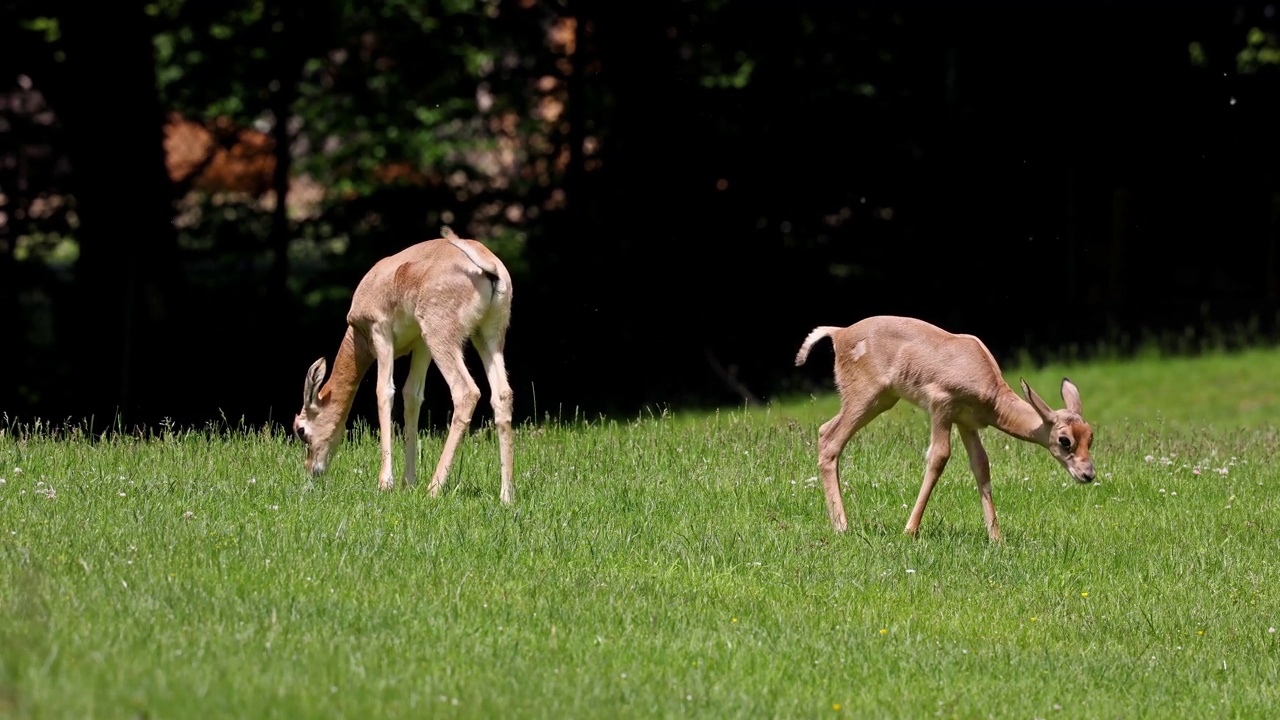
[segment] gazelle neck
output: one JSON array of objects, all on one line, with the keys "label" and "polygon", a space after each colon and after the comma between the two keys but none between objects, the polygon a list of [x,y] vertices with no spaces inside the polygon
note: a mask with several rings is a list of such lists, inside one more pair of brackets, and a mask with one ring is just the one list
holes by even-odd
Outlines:
[{"label": "gazelle neck", "polygon": [[1033,406],[1028,402],[1020,397],[1010,388],[1005,386],[999,394],[995,406],[996,428],[1017,439],[1047,447],[1049,442],[1049,429]]},{"label": "gazelle neck", "polygon": [[332,419],[332,426],[329,432],[339,432],[343,430],[361,380],[373,362],[374,357],[365,338],[349,326],[346,331],[334,361],[333,367],[328,379],[319,392],[318,399],[322,409],[322,413]]}]

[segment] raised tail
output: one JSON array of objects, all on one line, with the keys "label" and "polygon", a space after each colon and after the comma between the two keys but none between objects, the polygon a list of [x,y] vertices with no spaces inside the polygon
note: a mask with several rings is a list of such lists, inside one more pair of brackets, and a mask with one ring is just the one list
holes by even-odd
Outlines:
[{"label": "raised tail", "polygon": [[485,257],[478,253],[465,241],[460,238],[446,225],[442,230],[442,237],[449,240],[451,244],[463,252],[471,262],[475,264],[492,282],[495,294],[506,294],[508,289],[496,264],[489,258]]},{"label": "raised tail", "polygon": [[813,345],[818,341],[829,336],[842,328],[834,326],[821,326],[814,329],[807,337],[800,348],[796,356],[795,365],[800,366],[805,363]]}]

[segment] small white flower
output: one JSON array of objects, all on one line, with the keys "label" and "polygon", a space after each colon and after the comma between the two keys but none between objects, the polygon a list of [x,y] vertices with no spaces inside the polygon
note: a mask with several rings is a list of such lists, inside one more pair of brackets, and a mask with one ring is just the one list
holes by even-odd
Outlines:
[{"label": "small white flower", "polygon": [[1156,458],[1152,455],[1149,454],[1144,457],[1144,461],[1148,463],[1153,462]]},{"label": "small white flower", "polygon": [[908,569],[907,568],[906,573],[910,574],[914,574],[916,571],[913,569]]},{"label": "small white flower", "polygon": [[194,517],[194,513],[193,512],[188,510],[189,511],[185,511],[183,515],[183,519],[190,519]]},{"label": "small white flower", "polygon": [[1275,627],[1270,627],[1268,630],[1269,633],[1273,634],[1277,631]]},{"label": "small white flower", "polygon": [[271,505],[271,510],[276,511],[274,510],[278,510],[279,505]]},{"label": "small white flower", "polygon": [[122,491],[117,494],[121,497],[126,497],[126,493],[123,491]]}]

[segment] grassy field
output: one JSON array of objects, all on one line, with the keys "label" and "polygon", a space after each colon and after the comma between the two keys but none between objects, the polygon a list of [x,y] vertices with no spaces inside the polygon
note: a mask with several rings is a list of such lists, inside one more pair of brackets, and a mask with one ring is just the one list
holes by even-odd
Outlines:
[{"label": "grassy field", "polygon": [[[0,716],[77,718],[666,717],[855,717],[1178,718],[1272,716],[1280,705],[1280,507],[1274,463],[1280,441],[1280,352],[1258,351],[1188,360],[1117,362],[1033,371],[1026,378],[1056,408],[1061,375],[1076,381],[1096,434],[1097,484],[1077,486],[1046,452],[986,430],[1004,546],[988,543],[976,491],[960,448],[934,494],[918,540],[900,534],[922,477],[927,433],[923,414],[901,403],[852,441],[842,463],[850,532],[831,532],[816,477],[816,429],[839,405],[834,396],[796,399],[765,409],[521,427],[517,435],[517,502],[499,505],[496,438],[481,429],[463,446],[446,496],[376,491],[377,435],[355,430],[323,480],[302,477],[300,447],[275,435],[199,434],[93,443],[10,430],[0,447]],[[429,469],[443,439],[433,434],[423,451]]]}]

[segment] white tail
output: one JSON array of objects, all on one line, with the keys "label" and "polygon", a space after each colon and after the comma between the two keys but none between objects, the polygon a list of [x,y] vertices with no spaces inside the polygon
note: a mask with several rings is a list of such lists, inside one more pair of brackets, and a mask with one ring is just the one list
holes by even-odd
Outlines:
[{"label": "white tail", "polygon": [[[403,484],[409,487],[416,479],[418,422],[427,370],[433,361],[449,385],[454,410],[451,426],[429,486],[434,497],[442,488],[461,437],[468,427],[480,392],[464,363],[463,346],[469,339],[479,353],[486,372],[499,440],[501,468],[501,500],[508,504],[513,498],[512,391],[508,384],[504,361],[505,336],[510,319],[511,297],[510,275],[499,259],[481,243],[460,239],[446,226],[441,239],[422,242],[376,263],[356,287],[347,319],[349,326],[327,382],[320,388],[325,376],[325,359],[318,360],[308,372],[304,390],[304,408],[295,419],[294,430],[307,444],[306,468],[313,473],[324,472],[331,451],[340,444],[358,383],[371,365],[376,363],[378,380],[376,386],[382,458],[378,487],[393,488],[392,452],[393,363],[398,356],[413,355],[403,391],[405,452]],[[492,293],[476,282],[478,270],[488,276]]]},{"label": "white tail", "polygon": [[442,237],[464,253],[473,264],[492,280],[495,295],[505,295],[507,291],[507,286],[498,270],[495,257],[491,258],[483,256],[470,246],[469,241],[461,239],[447,226],[443,226],[442,231]]},{"label": "white tail", "polygon": [[807,337],[797,356],[797,366],[803,363],[814,341],[831,335],[835,352],[835,381],[841,397],[841,411],[819,429],[819,465],[831,523],[838,532],[847,529],[837,466],[844,447],[856,432],[904,398],[928,412],[931,418],[931,437],[924,480],[904,532],[916,536],[927,501],[951,454],[951,427],[957,427],[977,483],[990,540],[1000,539],[991,492],[989,464],[978,431],[992,425],[1013,437],[1045,447],[1077,482],[1091,482],[1095,476],[1090,454],[1092,430],[1083,418],[1078,388],[1064,377],[1061,389],[1066,409],[1054,411],[1023,381],[1024,401],[1005,382],[996,361],[980,340],[972,335],[955,335],[923,321],[906,317],[883,316],[868,318],[846,328],[818,327]]},{"label": "white tail", "polygon": [[803,343],[798,352],[795,359],[795,366],[801,366],[806,362],[813,345],[818,341],[829,336],[842,328],[831,326],[821,326],[814,329],[808,336]]}]

